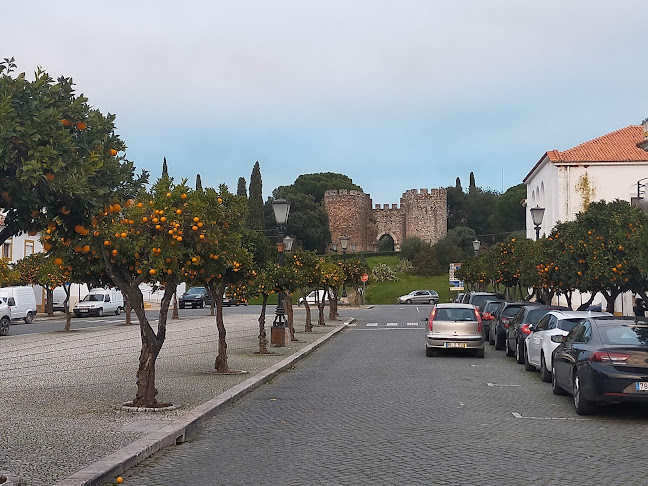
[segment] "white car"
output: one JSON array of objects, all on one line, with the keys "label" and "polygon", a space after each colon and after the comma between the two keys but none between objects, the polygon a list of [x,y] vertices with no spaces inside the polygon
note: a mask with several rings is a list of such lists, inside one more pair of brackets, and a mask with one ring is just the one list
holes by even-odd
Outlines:
[{"label": "white car", "polygon": [[531,328],[532,333],[525,339],[525,351],[524,355],[525,367],[526,371],[533,371],[540,370],[542,382],[551,382],[552,354],[559,344],[551,340],[552,336],[557,335],[566,336],[576,324],[586,317],[611,316],[609,312],[575,311],[554,310],[549,312],[538,321],[536,325]]},{"label": "white car", "polygon": [[325,305],[328,305],[328,301],[329,301],[327,293],[325,290],[314,290],[309,293],[305,299],[301,296],[298,300],[298,305],[303,305],[305,301],[310,305],[316,305],[320,302],[324,302]]}]

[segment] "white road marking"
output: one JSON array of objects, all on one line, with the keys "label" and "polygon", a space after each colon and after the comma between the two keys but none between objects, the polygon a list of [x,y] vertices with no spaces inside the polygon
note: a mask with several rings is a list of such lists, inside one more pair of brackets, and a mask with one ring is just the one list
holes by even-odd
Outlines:
[{"label": "white road marking", "polygon": [[397,327],[398,325],[398,323],[387,323],[386,326],[389,327]]},{"label": "white road marking", "polygon": [[516,384],[494,384],[489,382],[488,381],[487,386],[492,387],[519,387],[522,385]]},{"label": "white road marking", "polygon": [[416,322],[409,322],[408,321],[407,326],[417,326],[420,324]]},{"label": "white road marking", "polygon": [[573,421],[584,420],[588,420],[584,418],[564,417],[526,417],[517,412],[511,412],[514,417],[518,419],[541,420],[569,420]]},{"label": "white road marking", "polygon": [[348,327],[353,327],[357,326],[357,323],[355,322],[348,324]]},{"label": "white road marking", "polygon": [[377,327],[378,325],[378,323],[367,323],[367,325],[365,326],[370,327]]}]

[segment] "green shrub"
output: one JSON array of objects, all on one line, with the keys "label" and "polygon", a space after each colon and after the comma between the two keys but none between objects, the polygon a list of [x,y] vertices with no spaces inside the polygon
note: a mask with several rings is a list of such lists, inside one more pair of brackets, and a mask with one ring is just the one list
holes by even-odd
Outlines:
[{"label": "green shrub", "polygon": [[402,258],[401,258],[396,268],[396,272],[402,272],[404,273],[409,271],[413,268],[412,264],[408,259]]},{"label": "green shrub", "polygon": [[374,280],[380,282],[389,282],[398,280],[396,276],[394,271],[387,265],[381,263],[375,267],[372,271],[371,275]]}]

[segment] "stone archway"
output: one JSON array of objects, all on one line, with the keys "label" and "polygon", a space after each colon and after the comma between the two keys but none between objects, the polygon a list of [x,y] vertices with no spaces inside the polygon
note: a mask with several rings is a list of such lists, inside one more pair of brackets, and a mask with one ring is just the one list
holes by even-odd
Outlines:
[{"label": "stone archway", "polygon": [[386,251],[395,251],[396,245],[395,239],[389,233],[385,233],[381,236],[380,236],[377,242],[378,252]]}]

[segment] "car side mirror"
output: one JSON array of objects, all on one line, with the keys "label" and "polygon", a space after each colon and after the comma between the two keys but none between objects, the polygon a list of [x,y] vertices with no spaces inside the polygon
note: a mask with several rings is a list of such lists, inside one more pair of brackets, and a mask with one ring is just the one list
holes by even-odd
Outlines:
[{"label": "car side mirror", "polygon": [[9,297],[7,303],[8,306],[14,306],[16,305],[15,300],[13,297]]},{"label": "car side mirror", "polygon": [[555,343],[562,343],[565,341],[565,337],[567,336],[559,335],[554,335],[552,336],[551,337],[551,341]]}]

